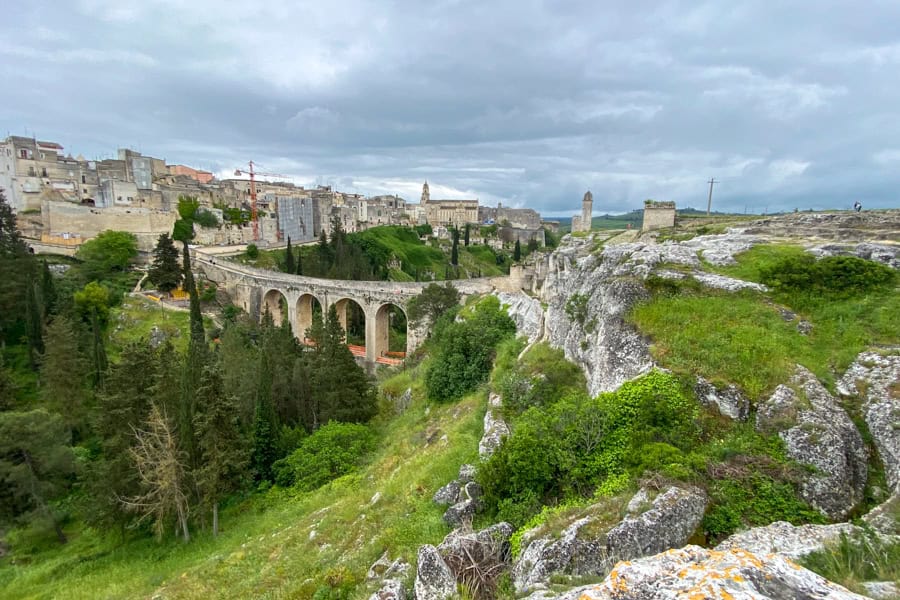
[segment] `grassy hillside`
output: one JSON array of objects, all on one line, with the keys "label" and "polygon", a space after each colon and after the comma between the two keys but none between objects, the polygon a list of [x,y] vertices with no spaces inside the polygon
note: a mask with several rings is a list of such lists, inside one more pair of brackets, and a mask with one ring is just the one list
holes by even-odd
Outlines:
[{"label": "grassy hillside", "polygon": [[[348,242],[357,245],[363,252],[375,271],[375,277],[382,277],[392,281],[439,280],[465,278],[502,275],[506,273],[511,260],[508,253],[496,251],[486,245],[471,245],[466,247],[460,239],[459,252],[459,269],[450,269],[451,242],[447,240],[432,240],[427,243],[422,242],[414,229],[400,226],[382,226],[347,235]],[[245,255],[239,256],[236,260],[261,268],[283,270],[285,259],[285,249],[260,250],[258,256],[251,258]],[[316,245],[305,245],[294,249],[295,252],[302,252],[304,265],[316,260]],[[392,258],[400,261],[400,268],[388,267]]]},{"label": "grassy hillside", "polygon": [[416,549],[423,543],[438,543],[450,530],[441,520],[442,510],[430,501],[436,489],[455,477],[460,464],[476,459],[485,395],[478,392],[453,405],[429,406],[422,394],[421,369],[413,369],[383,383],[383,389],[402,392],[410,384],[414,390],[412,407],[399,417],[378,423],[380,445],[365,468],[307,494],[274,489],[229,506],[222,515],[222,532],[216,540],[203,531],[188,545],[170,539],[160,543],[148,538],[121,545],[90,530],[72,531],[72,542],[61,548],[55,545],[34,548],[31,552],[17,551],[14,561],[0,562],[0,586],[3,598],[143,598],[159,593],[171,598],[249,597],[310,598],[321,588],[336,594],[359,588],[371,563],[387,550],[392,558],[402,556],[414,565]]}]

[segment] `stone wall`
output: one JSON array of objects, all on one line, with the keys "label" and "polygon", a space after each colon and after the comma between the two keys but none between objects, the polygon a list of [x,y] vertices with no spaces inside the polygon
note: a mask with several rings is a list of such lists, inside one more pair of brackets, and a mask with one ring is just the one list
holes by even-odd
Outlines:
[{"label": "stone wall", "polygon": [[123,207],[97,208],[62,202],[45,201],[41,206],[44,232],[51,236],[61,236],[65,233],[76,232],[84,239],[90,239],[107,230],[126,231],[136,235],[138,242],[138,248],[142,251],[150,251],[155,247],[159,234],[172,232],[177,213],[142,208],[127,208]]},{"label": "stone wall", "polygon": [[674,227],[675,223],[676,208],[674,202],[658,202],[646,201],[644,209],[643,216],[642,231],[647,231],[664,228]]}]

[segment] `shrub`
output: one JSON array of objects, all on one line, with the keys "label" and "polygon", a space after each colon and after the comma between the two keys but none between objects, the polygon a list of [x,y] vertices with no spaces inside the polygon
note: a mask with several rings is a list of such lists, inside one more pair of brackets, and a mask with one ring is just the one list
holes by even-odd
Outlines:
[{"label": "shrub", "polygon": [[583,325],[584,325],[587,315],[587,310],[589,299],[588,295],[576,293],[569,297],[565,306],[565,312],[571,320]]},{"label": "shrub", "polygon": [[207,210],[197,210],[194,216],[194,222],[205,228],[215,228],[219,226],[219,222],[215,214]]},{"label": "shrub", "polygon": [[896,273],[888,267],[879,263],[850,256],[831,256],[817,261],[811,254],[789,255],[779,261],[760,269],[760,280],[778,293],[788,296],[800,294],[824,294],[835,297],[852,297],[892,286],[896,283]]},{"label": "shrub", "polygon": [[254,260],[259,257],[259,250],[257,246],[251,243],[247,247],[245,252],[247,257]]},{"label": "shrub", "polygon": [[426,373],[426,386],[429,397],[439,401],[450,401],[458,399],[486,381],[491,370],[496,348],[499,343],[515,334],[515,324],[501,307],[498,299],[492,295],[479,302],[460,322],[448,322],[444,318],[436,329],[434,335],[437,352]]},{"label": "shrub", "polygon": [[349,473],[357,467],[363,457],[374,449],[376,438],[370,427],[357,424],[330,422],[303,440],[299,448],[283,459],[276,462],[273,467],[277,484],[286,487],[292,485],[303,491],[311,491],[332,480]]}]

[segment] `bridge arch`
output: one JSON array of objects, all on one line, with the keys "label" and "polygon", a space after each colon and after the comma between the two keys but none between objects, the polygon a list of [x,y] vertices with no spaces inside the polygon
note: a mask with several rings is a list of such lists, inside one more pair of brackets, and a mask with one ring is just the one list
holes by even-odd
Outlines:
[{"label": "bridge arch", "polygon": [[284,293],[279,289],[271,288],[263,296],[262,308],[260,316],[262,319],[268,311],[276,325],[282,325],[284,321],[288,316],[289,310],[288,300]]},{"label": "bridge arch", "polygon": [[365,307],[359,300],[349,296],[345,296],[338,299],[333,303],[340,323],[346,335],[346,342],[356,354],[364,355],[368,340],[367,331],[368,322]]},{"label": "bridge arch", "polygon": [[311,293],[302,293],[298,298],[296,302],[296,315],[294,331],[296,337],[301,340],[305,340],[307,330],[312,326],[316,313],[320,314],[324,319],[324,303],[315,295]]},{"label": "bridge arch", "polygon": [[373,353],[376,361],[380,359],[399,360],[405,357],[407,350],[408,326],[406,313],[403,307],[394,303],[384,303],[378,307],[374,314],[373,340],[367,340],[367,345],[374,344]]}]

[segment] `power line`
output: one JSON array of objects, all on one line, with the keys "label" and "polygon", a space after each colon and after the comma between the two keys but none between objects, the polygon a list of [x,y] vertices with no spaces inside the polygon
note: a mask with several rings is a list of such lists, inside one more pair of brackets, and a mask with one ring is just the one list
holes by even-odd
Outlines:
[{"label": "power line", "polygon": [[709,185],[709,191],[707,211],[707,216],[710,216],[712,197],[713,191],[713,187],[715,183],[719,183],[713,178],[708,181]]}]

